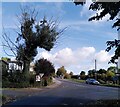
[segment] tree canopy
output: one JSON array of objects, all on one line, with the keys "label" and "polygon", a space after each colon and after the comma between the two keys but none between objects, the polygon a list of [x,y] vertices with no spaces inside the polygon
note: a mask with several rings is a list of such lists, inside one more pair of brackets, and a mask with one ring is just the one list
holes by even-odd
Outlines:
[{"label": "tree canopy", "polygon": [[36,74],[43,73],[44,73],[44,76],[48,76],[54,74],[55,73],[55,69],[53,64],[49,61],[46,59],[42,58],[40,59],[35,62],[35,65],[34,69],[36,73]]},{"label": "tree canopy", "polygon": [[81,71],[80,74],[81,75],[85,75],[85,71]]},{"label": "tree canopy", "polygon": [[[115,28],[116,26],[118,31],[120,28],[120,17],[117,16],[120,16],[120,1],[118,0],[118,2],[103,2],[103,0],[96,0],[98,1],[93,1],[89,7],[89,11],[90,10],[96,11],[96,15],[89,18],[89,21],[95,20],[97,21],[102,20],[102,18],[106,16],[108,13],[110,16],[109,20],[113,20],[113,19],[117,20],[113,23],[112,27]],[[109,52],[114,46],[115,48],[115,53],[113,57],[112,55],[110,62],[115,63],[115,60],[119,58],[117,57],[120,57],[120,40],[116,40],[116,39],[112,41],[108,41],[106,42],[107,46],[106,52],[107,51]],[[84,2],[79,2],[78,0],[74,0],[74,3],[77,5],[83,5],[86,3]],[[101,11],[99,15],[97,11]]]},{"label": "tree canopy", "polygon": [[66,74],[67,72],[64,66],[63,66],[59,68],[58,69],[56,74],[59,76],[62,75],[62,76]]}]

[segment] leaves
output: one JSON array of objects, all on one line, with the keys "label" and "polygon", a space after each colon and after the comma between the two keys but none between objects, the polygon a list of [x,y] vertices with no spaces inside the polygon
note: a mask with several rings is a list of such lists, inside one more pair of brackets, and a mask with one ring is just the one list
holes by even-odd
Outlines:
[{"label": "leaves", "polygon": [[44,73],[45,76],[47,76],[51,75],[55,73],[54,65],[49,61],[46,59],[43,58],[39,59],[39,60],[35,62],[35,66],[34,69],[36,73],[36,74],[43,73]]},{"label": "leaves", "polygon": [[[96,2],[92,2],[89,8],[89,10],[91,10],[96,11],[96,15],[89,18],[89,21],[95,20],[99,21],[100,20],[108,14],[110,15],[109,21],[110,20],[116,19],[115,23],[112,25],[112,28],[118,27],[117,30],[120,30],[120,19],[119,17],[118,19],[118,14],[120,18],[120,2],[120,1],[116,2],[104,2],[101,0],[97,0]],[[113,57],[112,56],[110,62],[115,63],[115,60],[119,58],[117,57],[120,57],[120,42],[119,40],[115,40],[113,41],[108,41],[106,42],[107,46],[107,47],[106,51],[108,52],[113,48],[115,48],[115,53]],[[82,5],[85,3],[81,2],[83,3],[79,2],[73,2],[77,5],[82,4]],[[101,11],[99,15],[97,11]],[[74,0],[76,1],[78,0]]]}]

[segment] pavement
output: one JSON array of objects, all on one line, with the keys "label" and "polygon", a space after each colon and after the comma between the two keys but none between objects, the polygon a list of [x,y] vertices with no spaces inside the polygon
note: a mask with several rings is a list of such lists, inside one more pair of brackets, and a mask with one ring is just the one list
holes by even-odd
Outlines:
[{"label": "pavement", "polygon": [[103,86],[92,85],[80,83],[73,82],[59,79],[53,81],[57,81],[56,83],[60,85],[58,86],[59,85],[49,87],[49,86],[45,89],[43,90],[45,91],[40,91],[31,96],[23,98],[19,100],[15,101],[11,103],[6,104],[5,107],[10,107],[18,106],[16,107],[23,106],[28,107],[26,106],[32,107],[36,106],[41,107],[48,106],[46,107],[63,106],[75,106],[73,107],[79,106],[86,105],[92,102],[96,102],[98,100],[113,100],[120,99],[119,93],[120,89],[120,88],[107,87]]}]

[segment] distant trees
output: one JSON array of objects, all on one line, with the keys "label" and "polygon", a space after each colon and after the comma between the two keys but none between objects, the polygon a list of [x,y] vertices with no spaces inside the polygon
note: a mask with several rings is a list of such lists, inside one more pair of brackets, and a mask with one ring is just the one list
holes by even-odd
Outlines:
[{"label": "distant trees", "polygon": [[[120,14],[120,1],[116,2],[112,1],[114,2],[104,2],[101,0],[98,0],[94,1],[90,4],[89,9],[90,10],[96,11],[96,15],[89,18],[89,21],[95,20],[97,21],[102,20],[102,18],[106,16],[108,13],[110,16],[109,20],[114,20],[114,19],[116,20],[112,26],[113,28],[118,27],[117,30],[119,30],[120,28],[120,17],[119,19],[118,14]],[[116,39],[112,41],[108,41],[106,42],[107,46],[107,49],[105,50],[109,52],[112,48],[115,48],[115,53],[113,57],[112,55],[110,62],[115,63],[115,60],[119,58],[117,57],[120,57],[120,40],[116,40]],[[77,5],[81,5],[85,4],[85,2],[81,2],[77,0],[74,0],[74,3]],[[99,15],[98,12],[98,11],[101,11]]]},{"label": "distant trees", "polygon": [[72,76],[73,74],[72,70],[69,74],[70,75]]},{"label": "distant trees", "polygon": [[89,70],[88,73],[88,78],[94,78],[98,80],[103,83],[106,83],[108,81],[113,81],[114,83],[114,79],[112,79],[116,77],[115,71],[116,67],[112,66],[107,69],[108,70],[103,69],[99,69],[99,70],[95,72],[95,70]]},{"label": "distant trees", "polygon": [[71,75],[67,73],[64,74],[64,79],[70,79],[71,77]]},{"label": "distant trees", "polygon": [[58,67],[57,73],[56,71],[57,76],[64,76],[66,73],[67,72],[64,66],[63,66],[59,68]]},{"label": "distant trees", "polygon": [[100,69],[96,72],[99,74],[102,74],[108,72],[104,69]]},{"label": "distant trees", "polygon": [[114,74],[116,70],[116,67],[112,66],[111,66],[106,70],[108,71],[112,71]]},{"label": "distant trees", "polygon": [[[71,71],[69,75],[67,72],[67,71],[63,65],[62,67],[58,68],[57,72],[56,73],[57,76],[67,79],[70,79],[72,74],[74,73],[72,72]],[[71,75],[70,76],[70,74],[71,74]]]},{"label": "distant trees", "polygon": [[93,69],[94,70],[89,70],[88,72],[88,76],[92,78],[95,78],[95,72],[97,72]]}]

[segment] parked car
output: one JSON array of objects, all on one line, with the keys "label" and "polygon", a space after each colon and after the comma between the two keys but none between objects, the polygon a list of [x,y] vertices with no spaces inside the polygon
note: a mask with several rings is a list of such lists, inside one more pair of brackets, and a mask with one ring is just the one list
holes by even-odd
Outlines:
[{"label": "parked car", "polygon": [[97,80],[90,78],[89,77],[86,81],[87,84],[99,85],[100,84]]}]

